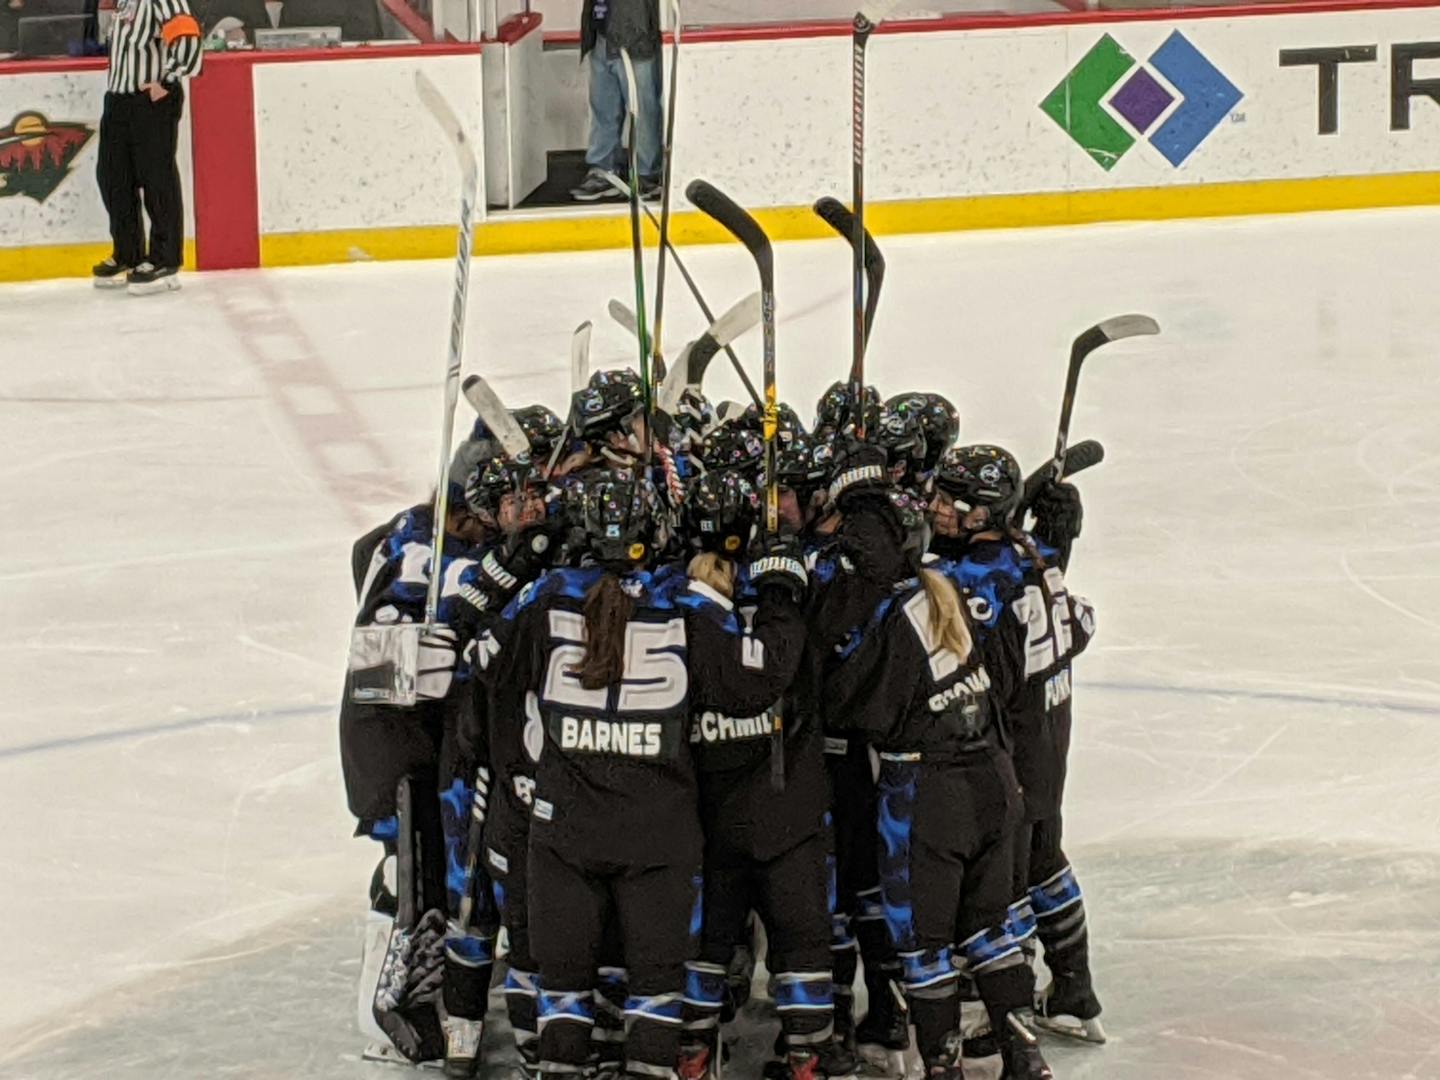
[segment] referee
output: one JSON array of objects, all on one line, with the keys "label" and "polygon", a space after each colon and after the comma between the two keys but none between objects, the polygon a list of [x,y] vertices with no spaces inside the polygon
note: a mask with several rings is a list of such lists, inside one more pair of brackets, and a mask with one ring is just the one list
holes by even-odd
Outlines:
[{"label": "referee", "polygon": [[[110,32],[108,78],[101,122],[97,178],[110,223],[113,248],[111,256],[92,268],[96,287],[127,287],[132,295],[179,288],[178,272],[183,261],[183,201],[176,156],[178,129],[185,99],[181,79],[198,74],[203,59],[199,26],[185,0],[118,0]],[[142,200],[150,225],[148,252],[140,212]]]}]

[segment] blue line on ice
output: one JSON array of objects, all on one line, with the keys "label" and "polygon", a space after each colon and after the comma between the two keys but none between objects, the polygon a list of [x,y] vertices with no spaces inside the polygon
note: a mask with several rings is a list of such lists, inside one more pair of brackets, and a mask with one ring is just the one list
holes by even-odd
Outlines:
[{"label": "blue line on ice", "polygon": [[117,742],[149,735],[174,733],[212,725],[241,724],[263,724],[284,720],[335,712],[336,704],[330,703],[221,714],[204,715],[171,721],[58,738],[0,748],[0,760],[23,757],[52,751]]},{"label": "blue line on ice", "polygon": [[[0,760],[25,757],[46,752],[117,742],[149,735],[180,732],[208,726],[243,723],[262,724],[334,712],[337,705],[330,703],[246,712],[199,716],[174,721],[52,739],[0,748]],[[1322,707],[1367,709],[1421,716],[1440,716],[1440,704],[1331,696],[1274,690],[1250,690],[1222,687],[1173,685],[1083,680],[1082,690],[1097,690],[1124,693],[1172,695],[1194,697],[1220,697],[1314,705]]]}]

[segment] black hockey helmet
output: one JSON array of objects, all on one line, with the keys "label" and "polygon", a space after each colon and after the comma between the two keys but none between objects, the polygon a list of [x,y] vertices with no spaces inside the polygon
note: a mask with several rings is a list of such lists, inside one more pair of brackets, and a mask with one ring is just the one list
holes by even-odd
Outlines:
[{"label": "black hockey helmet", "polygon": [[[818,437],[823,432],[832,434],[854,424],[855,411],[851,406],[851,388],[848,382],[836,381],[826,390],[817,403],[816,418],[813,430]],[[877,388],[867,385],[863,390],[864,421],[867,431],[873,428],[880,418],[881,402]]]},{"label": "black hockey helmet", "polygon": [[700,461],[706,470],[737,470],[750,480],[757,477],[764,458],[764,446],[760,436],[756,431],[740,424],[727,422],[716,428],[704,437],[700,449]]},{"label": "black hockey helmet", "polygon": [[984,508],[988,511],[987,528],[1008,528],[1023,493],[1023,477],[1017,459],[1004,448],[982,444],[949,449],[940,459],[934,479],[937,487],[953,499],[961,518],[972,509]]},{"label": "black hockey helmet", "polygon": [[827,484],[833,468],[833,451],[829,442],[818,442],[803,432],[795,435],[789,442],[777,447],[777,482],[795,492],[801,507],[808,505],[815,492]]},{"label": "black hockey helmet", "polygon": [[592,557],[601,564],[618,569],[633,569],[645,565],[656,553],[659,498],[652,481],[631,469],[616,468],[597,471],[584,477],[581,506],[585,543]]},{"label": "black hockey helmet", "polygon": [[745,552],[758,515],[758,499],[755,488],[747,478],[734,469],[708,472],[697,478],[686,493],[685,516],[687,530],[692,541],[701,551],[712,552],[734,559],[739,557]]},{"label": "black hockey helmet", "polygon": [[640,378],[632,369],[602,370],[593,373],[586,388],[572,395],[571,410],[571,422],[576,433],[588,441],[595,441],[610,433],[625,430],[626,424],[644,409],[644,395]]},{"label": "black hockey helmet", "polygon": [[874,429],[874,439],[887,453],[891,477],[897,483],[917,479],[922,472],[927,453],[927,441],[921,420],[913,411],[884,408]]},{"label": "black hockey helmet", "polygon": [[885,404],[886,409],[892,412],[917,416],[924,431],[926,442],[926,452],[920,470],[927,473],[935,469],[941,456],[953,445],[960,432],[960,416],[955,406],[942,395],[923,392],[912,392],[893,396]]},{"label": "black hockey helmet", "polygon": [[544,405],[535,404],[512,410],[512,415],[529,441],[532,461],[547,462],[557,443],[564,435],[565,425],[558,415]]},{"label": "black hockey helmet", "polygon": [[464,502],[469,512],[492,524],[499,519],[502,501],[508,495],[518,494],[528,485],[535,485],[538,489],[542,483],[538,470],[529,463],[518,463],[506,458],[497,457],[476,466],[467,478],[464,489]]},{"label": "black hockey helmet", "polygon": [[[792,407],[784,403],[779,403],[776,408],[777,422],[777,443],[782,446],[790,441],[797,433],[805,435],[805,428],[798,415]],[[740,424],[760,434],[763,440],[763,409],[752,402],[744,411],[739,420]]]}]

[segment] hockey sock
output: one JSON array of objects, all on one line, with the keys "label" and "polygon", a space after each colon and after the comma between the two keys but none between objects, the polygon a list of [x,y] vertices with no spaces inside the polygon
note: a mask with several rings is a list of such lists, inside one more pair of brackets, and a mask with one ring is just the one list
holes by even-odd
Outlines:
[{"label": "hockey sock", "polygon": [[1089,977],[1088,950],[1088,931],[1083,895],[1071,868],[1067,865],[1042,883],[1030,888],[1030,899],[1035,912],[1038,937],[1044,946],[1046,963],[1056,977]]},{"label": "hockey sock", "polygon": [[523,971],[510,966],[506,972],[504,990],[508,1017],[518,1050],[524,1058],[528,1049],[533,1052],[538,1051],[537,1007],[538,977],[536,973]]},{"label": "hockey sock", "polygon": [[780,1015],[783,1034],[789,1050],[804,1051],[830,1039],[833,1032],[833,985],[831,972],[784,972],[773,976],[770,983],[770,993]]}]

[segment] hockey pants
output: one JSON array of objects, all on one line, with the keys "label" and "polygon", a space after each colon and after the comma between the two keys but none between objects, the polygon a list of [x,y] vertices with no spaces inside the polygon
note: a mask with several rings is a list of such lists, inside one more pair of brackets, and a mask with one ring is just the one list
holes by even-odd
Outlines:
[{"label": "hockey pants", "polygon": [[698,866],[631,866],[592,861],[580,853],[562,853],[532,838],[529,853],[529,908],[531,940],[540,969],[539,1020],[541,1071],[550,1074],[583,1073],[590,1053],[598,970],[605,960],[604,935],[607,912],[613,908],[627,965],[628,989],[625,1005],[627,1072],[669,1078],[678,1058],[686,961],[691,956],[701,920]]},{"label": "hockey pants", "polygon": [[1006,929],[1005,916],[1012,893],[1015,862],[1013,846],[1022,810],[1021,796],[1009,756],[997,747],[985,747],[942,762],[915,754],[881,754],[877,824],[882,842],[881,879],[886,925],[902,964],[902,979],[921,1055],[927,1066],[947,1063],[951,1038],[958,1026],[958,980],[962,969],[974,979],[995,1031],[1003,1038],[1008,1031],[1007,1013],[1030,1007],[1034,980],[1019,945]]}]

